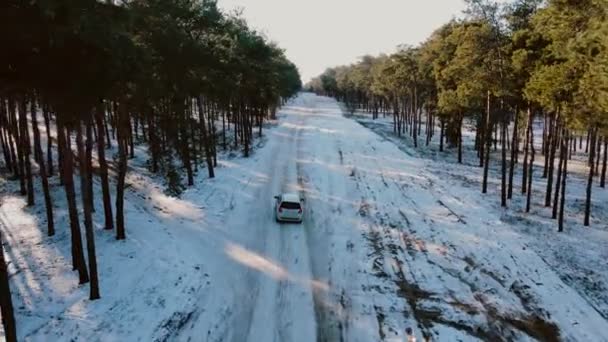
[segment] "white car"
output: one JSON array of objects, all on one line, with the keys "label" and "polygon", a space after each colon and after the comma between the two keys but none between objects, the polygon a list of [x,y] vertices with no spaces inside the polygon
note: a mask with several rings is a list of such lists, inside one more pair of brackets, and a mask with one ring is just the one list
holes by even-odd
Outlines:
[{"label": "white car", "polygon": [[275,208],[275,217],[277,222],[292,222],[301,223],[303,219],[303,204],[304,200],[298,194],[286,193],[288,194],[283,194],[273,197],[276,199]]}]

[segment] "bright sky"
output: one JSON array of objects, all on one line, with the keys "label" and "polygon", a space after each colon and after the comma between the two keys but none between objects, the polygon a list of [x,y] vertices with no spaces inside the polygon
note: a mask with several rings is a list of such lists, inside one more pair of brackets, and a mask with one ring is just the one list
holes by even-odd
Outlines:
[{"label": "bright sky", "polygon": [[368,54],[391,53],[400,44],[409,44],[414,45],[424,40],[437,28],[455,16],[460,16],[465,6],[463,0],[219,0],[219,6],[227,10],[242,8],[244,16],[252,27],[264,33],[286,51],[287,57],[297,65],[302,75],[303,82],[308,82],[311,78],[320,74],[328,67],[352,63],[359,57]]}]

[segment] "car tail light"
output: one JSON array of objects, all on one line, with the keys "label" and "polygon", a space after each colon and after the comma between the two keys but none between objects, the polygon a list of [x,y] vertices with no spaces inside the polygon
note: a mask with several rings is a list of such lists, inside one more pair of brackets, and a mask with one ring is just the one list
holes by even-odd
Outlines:
[{"label": "car tail light", "polygon": [[301,207],[298,211],[299,214],[302,214],[302,209]]},{"label": "car tail light", "polygon": [[282,213],[283,212],[283,208],[281,207],[279,207],[279,212]]}]

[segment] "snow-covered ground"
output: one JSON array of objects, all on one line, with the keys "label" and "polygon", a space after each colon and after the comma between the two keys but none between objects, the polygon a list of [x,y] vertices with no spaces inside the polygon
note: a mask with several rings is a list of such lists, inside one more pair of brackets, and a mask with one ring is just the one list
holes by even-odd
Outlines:
[{"label": "snow-covered ground", "polygon": [[[547,180],[542,178],[543,169],[545,160],[541,154],[543,124],[542,120],[537,120],[534,127],[536,152],[531,213],[525,214],[525,195],[521,195],[522,165],[517,165],[514,180],[513,199],[508,202],[508,209],[504,210],[499,209],[500,197],[500,151],[493,151],[489,182],[489,195],[480,195],[478,200],[487,201],[494,204],[503,221],[511,223],[511,227],[530,238],[530,245],[560,276],[564,282],[577,290],[604,318],[608,320],[608,262],[604,261],[608,258],[608,191],[599,187],[599,181],[594,181],[592,200],[591,227],[583,227],[585,195],[588,178],[588,154],[584,152],[585,141],[581,143],[582,150],[578,148],[569,162],[565,216],[565,231],[557,234],[557,221],[551,218],[553,208],[545,208],[544,203]],[[393,132],[393,126],[391,117],[384,117],[374,120],[368,115],[357,114],[353,119],[394,143],[407,153],[426,160],[426,168],[429,172],[454,181],[460,186],[480,193],[482,169],[478,167],[478,160],[474,146],[474,131],[472,127],[464,133],[464,151],[463,164],[458,164],[456,150],[447,148],[443,153],[439,151],[439,133],[433,138],[427,147],[423,140],[415,150],[412,139],[406,134],[399,138]],[[518,155],[522,163],[523,152]]]},{"label": "snow-covered ground", "polygon": [[[207,179],[202,169],[195,185],[178,199],[164,196],[161,183],[146,173],[144,151],[139,151],[128,178],[129,188],[126,199],[127,241],[116,242],[112,233],[97,229],[96,234],[102,299],[91,303],[87,298],[88,286],[78,287],[76,274],[71,271],[69,238],[64,195],[53,178],[58,235],[46,238],[43,207],[26,208],[23,199],[16,194],[17,184],[1,179],[0,228],[5,238],[19,337],[32,341],[403,341],[405,328],[411,327],[420,339],[424,333],[439,341],[506,340],[536,340],[608,341],[608,327],[601,296],[595,299],[582,292],[578,282],[567,283],[559,264],[578,263],[606,278],[607,229],[579,230],[554,239],[549,223],[538,227],[547,233],[529,233],[536,227],[497,207],[495,197],[483,197],[468,179],[478,182],[479,171],[420,155],[387,134],[379,134],[344,116],[335,100],[304,93],[280,111],[278,125],[269,130],[250,159],[221,159],[216,179]],[[273,195],[283,191],[299,191],[306,199],[305,221],[303,225],[275,223],[272,211]],[[573,257],[561,249],[563,261],[550,260],[540,251],[545,239],[549,250],[570,246]],[[102,224],[101,203],[97,203],[96,224]],[[589,239],[591,252],[580,250],[583,239]]]}]

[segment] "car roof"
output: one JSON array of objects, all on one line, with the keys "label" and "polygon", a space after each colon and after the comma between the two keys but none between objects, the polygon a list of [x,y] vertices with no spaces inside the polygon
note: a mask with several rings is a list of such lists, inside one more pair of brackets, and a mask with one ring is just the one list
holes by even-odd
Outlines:
[{"label": "car roof", "polygon": [[292,202],[299,203],[301,200],[299,195],[294,193],[286,193],[281,195],[281,200],[284,202]]}]

